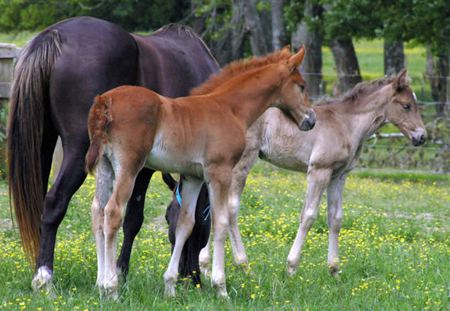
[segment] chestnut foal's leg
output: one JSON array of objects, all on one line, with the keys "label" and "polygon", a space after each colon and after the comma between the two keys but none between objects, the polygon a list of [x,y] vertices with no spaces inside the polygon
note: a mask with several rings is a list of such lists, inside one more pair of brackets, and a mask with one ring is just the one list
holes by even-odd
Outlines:
[{"label": "chestnut foal's leg", "polygon": [[214,245],[212,270],[211,277],[212,286],[216,288],[218,297],[228,297],[226,286],[224,263],[225,240],[227,236],[227,232],[229,228],[229,223],[231,211],[229,205],[229,192],[231,184],[232,171],[231,167],[225,166],[216,166],[208,167],[208,187],[211,204],[214,235],[213,245]]},{"label": "chestnut foal's leg", "polygon": [[[248,259],[238,226],[238,215],[240,207],[241,197],[246,181],[248,175],[250,170],[258,156],[259,146],[256,141],[248,141],[246,148],[238,163],[235,166],[232,171],[232,178],[229,199],[230,210],[229,221],[229,231],[230,239],[234,260],[236,264],[246,268],[248,267]],[[200,251],[199,259],[201,271],[207,276],[210,268],[210,244],[211,238],[210,238],[207,245]]]},{"label": "chestnut foal's leg", "polygon": [[191,233],[195,223],[195,210],[198,196],[200,192],[203,181],[201,179],[191,178],[187,178],[183,181],[182,194],[182,207],[178,219],[175,236],[175,243],[171,258],[167,269],[164,274],[165,286],[165,294],[167,297],[171,297],[175,296],[175,285],[177,280],[180,257],[181,257],[182,250],[187,239]]},{"label": "chestnut foal's leg", "polygon": [[329,239],[328,254],[328,264],[329,270],[332,276],[335,276],[339,271],[339,258],[338,243],[339,233],[341,228],[341,224],[343,212],[342,205],[342,198],[343,190],[345,183],[345,174],[340,176],[332,179],[329,185],[327,190],[328,212]]},{"label": "chestnut foal's leg", "polygon": [[332,171],[329,169],[322,169],[310,168],[308,172],[307,179],[308,184],[305,203],[301,215],[299,228],[293,245],[292,246],[288,256],[288,274],[291,275],[295,274],[299,263],[302,248],[307,234],[318,215],[320,200],[322,195],[330,180]]},{"label": "chestnut foal's leg", "polygon": [[113,192],[104,210],[104,225],[103,230],[105,242],[104,245],[104,252],[105,256],[103,286],[106,294],[112,296],[112,298],[117,298],[118,278],[116,266],[117,240],[118,231],[122,223],[125,207],[132,193],[136,177],[140,169],[140,167],[136,170],[129,166],[122,165],[117,172]]}]

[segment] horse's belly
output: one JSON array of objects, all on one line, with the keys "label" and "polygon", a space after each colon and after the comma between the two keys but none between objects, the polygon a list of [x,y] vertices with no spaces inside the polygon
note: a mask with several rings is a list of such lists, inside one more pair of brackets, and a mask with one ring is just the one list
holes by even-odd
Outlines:
[{"label": "horse's belly", "polygon": [[201,163],[192,158],[188,157],[181,153],[165,149],[157,148],[153,148],[147,158],[145,165],[146,167],[165,172],[170,173],[179,173],[183,175],[191,176],[201,178],[203,178],[203,167]]}]

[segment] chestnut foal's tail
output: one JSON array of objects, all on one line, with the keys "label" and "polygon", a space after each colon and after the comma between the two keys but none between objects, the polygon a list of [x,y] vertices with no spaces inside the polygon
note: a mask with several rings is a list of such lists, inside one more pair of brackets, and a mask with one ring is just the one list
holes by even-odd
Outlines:
[{"label": "chestnut foal's tail", "polygon": [[111,116],[110,107],[113,100],[109,97],[106,98],[100,95],[99,95],[94,98],[94,103],[90,110],[88,118],[88,128],[90,140],[90,145],[85,158],[85,169],[87,173],[92,173],[104,151],[104,145],[107,141],[107,129],[112,120]]},{"label": "chestnut foal's tail", "polygon": [[49,86],[51,72],[55,62],[61,53],[62,40],[57,30],[47,30],[36,37],[23,49],[17,63],[11,93],[7,136],[8,178],[10,202],[14,209],[24,251],[29,260],[35,263],[39,252],[41,216],[43,209],[43,202],[47,186],[43,171],[42,163],[49,159],[42,159],[45,122],[45,115],[49,113],[44,110],[49,101]]}]

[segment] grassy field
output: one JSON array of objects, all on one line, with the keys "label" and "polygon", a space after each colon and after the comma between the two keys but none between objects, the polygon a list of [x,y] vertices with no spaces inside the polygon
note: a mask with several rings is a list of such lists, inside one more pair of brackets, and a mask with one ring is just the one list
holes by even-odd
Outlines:
[{"label": "grassy field", "polygon": [[94,287],[96,270],[94,241],[90,228],[90,204],[94,189],[92,177],[73,198],[67,215],[62,224],[58,237],[55,266],[55,280],[52,292],[33,293],[30,284],[33,272],[23,256],[17,232],[10,227],[6,185],[1,182],[0,221],[0,280],[0,308],[15,310],[156,310],[269,310],[448,310],[450,270],[449,262],[450,180],[449,175],[438,175],[409,173],[400,175],[394,172],[357,172],[348,178],[344,201],[344,217],[341,239],[342,272],[336,280],[328,275],[326,262],[327,242],[326,208],[322,203],[320,216],[309,234],[299,271],[293,278],[286,275],[286,258],[297,229],[299,208],[302,204],[306,183],[304,175],[276,169],[268,164],[260,163],[253,170],[244,193],[240,221],[240,227],[249,256],[251,269],[248,273],[233,265],[228,244],[226,264],[227,284],[230,297],[228,301],[219,300],[206,279],[201,290],[189,285],[179,284],[177,288],[177,298],[168,300],[163,298],[163,274],[169,260],[170,248],[161,216],[171,195],[157,175],[147,195],[146,219],[144,227],[138,237],[132,257],[132,265],[128,282],[122,286],[119,301],[102,301]]}]

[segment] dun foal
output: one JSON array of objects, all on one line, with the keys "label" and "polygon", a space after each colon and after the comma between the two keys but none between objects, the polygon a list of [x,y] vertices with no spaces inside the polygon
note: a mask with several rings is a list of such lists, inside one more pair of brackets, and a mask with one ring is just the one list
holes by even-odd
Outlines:
[{"label": "dun foal", "polygon": [[[164,275],[166,296],[174,296],[181,251],[194,225],[194,216],[197,198],[203,181],[207,183],[211,204],[215,246],[211,281],[219,296],[227,296],[224,267],[224,245],[230,217],[229,194],[233,168],[240,158],[245,148],[246,130],[270,107],[279,107],[284,110],[300,129],[309,130],[315,125],[315,115],[303,90],[303,80],[297,69],[305,54],[303,47],[299,52],[274,64],[272,60],[277,53],[267,56],[268,61],[257,59],[261,63],[261,67],[246,70],[246,62],[233,63],[214,78],[222,81],[220,86],[207,95],[170,99],[142,87],[122,86],[97,96],[89,114],[88,126],[91,142],[86,158],[86,169],[91,172],[97,166],[97,187],[92,206],[93,228],[97,244],[98,270],[97,283],[102,291],[117,296],[118,279],[115,264],[117,232],[122,221],[124,208],[131,194],[136,176],[143,167],[169,172],[176,172],[185,175],[182,192],[182,207],[177,226],[174,249],[168,268]],[[284,49],[278,53],[287,53]]]},{"label": "dun foal", "polygon": [[[406,69],[396,76],[360,83],[340,99],[328,101],[313,107],[317,117],[316,126],[311,131],[305,132],[298,131],[277,109],[270,109],[247,131],[246,148],[240,160],[234,168],[230,193],[232,213],[230,221],[230,237],[233,253],[236,263],[245,265],[248,261],[237,225],[237,220],[240,198],[248,173],[258,156],[276,166],[296,171],[307,172],[308,187],[299,227],[295,240],[288,257],[288,272],[291,276],[296,272],[299,262],[302,248],[307,234],[318,215],[320,199],[323,193],[327,188],[329,237],[328,262],[330,273],[334,276],[339,270],[338,239],[342,217],[342,196],[346,175],[352,170],[361,150],[364,141],[387,121],[392,122],[416,146],[424,144],[426,131],[419,112],[414,94],[409,86]],[[200,252],[200,264],[204,272],[209,269],[209,245]]]}]

